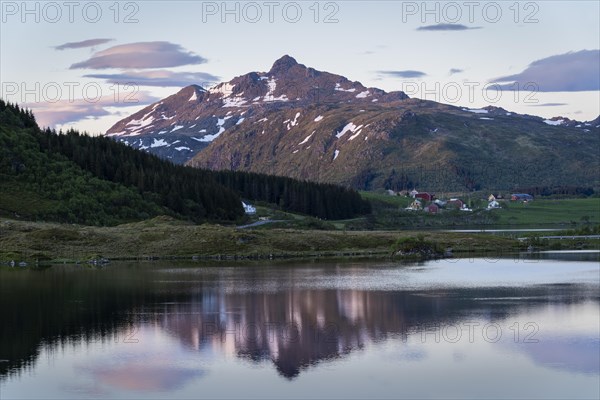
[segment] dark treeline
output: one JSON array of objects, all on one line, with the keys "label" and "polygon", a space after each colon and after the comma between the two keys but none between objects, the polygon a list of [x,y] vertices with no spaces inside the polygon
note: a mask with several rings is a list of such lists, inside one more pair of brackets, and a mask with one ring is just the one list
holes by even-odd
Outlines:
[{"label": "dark treeline", "polygon": [[[9,179],[44,199],[57,200],[60,212],[40,215],[63,221],[104,225],[163,213],[199,222],[208,220],[231,221],[243,216],[244,211],[238,194],[218,183],[206,172],[175,165],[143,152],[137,151],[103,137],[91,137],[72,130],[63,135],[49,129],[40,130],[31,111],[0,101],[0,119],[2,135],[4,161],[1,172]],[[120,213],[121,207],[131,209],[114,220],[109,214]],[[93,208],[104,216],[95,219]],[[144,213],[137,212],[143,207]]]},{"label": "dark treeline", "polygon": [[[291,178],[235,171],[211,171],[173,164],[158,157],[132,148],[105,137],[92,137],[70,130],[63,136],[47,130],[42,147],[65,155],[81,167],[100,178],[136,187],[142,192],[158,193],[161,197],[161,203],[176,212],[184,214],[204,215],[205,210],[217,210],[216,218],[233,219],[238,215],[240,201],[224,191],[222,186],[237,193],[242,197],[254,201],[262,201],[278,205],[281,209],[327,219],[344,219],[371,212],[370,203],[362,199],[356,191],[339,186],[300,181]],[[186,199],[195,199],[191,204]]]},{"label": "dark treeline", "polygon": [[101,179],[82,169],[66,157],[58,153],[45,152],[41,150],[40,140],[42,135],[31,113],[16,106],[7,105],[0,100],[0,213],[28,219],[94,225],[113,225],[125,222],[139,220],[159,215],[178,216],[172,211],[146,199],[135,189]]},{"label": "dark treeline", "polygon": [[176,165],[150,154],[137,150],[106,137],[93,137],[70,130],[63,134],[50,129],[40,130],[31,111],[22,109],[17,106],[0,100],[0,121],[2,125],[19,128],[35,138],[40,151],[46,154],[60,155],[100,180],[109,181],[135,190],[142,195],[143,199],[179,215],[197,222],[207,220],[235,220],[243,215],[240,196],[255,201],[262,201],[278,205],[281,209],[329,219],[347,218],[370,212],[370,204],[361,198],[356,191],[333,185],[304,182],[288,178],[240,172],[217,172]]},{"label": "dark treeline", "polygon": [[285,210],[302,213],[326,219],[342,219],[371,213],[371,204],[362,198],[355,190],[335,185],[301,181],[290,178],[263,174],[234,171],[213,171],[213,175],[218,182],[239,192],[244,198],[276,204]]},{"label": "dark treeline", "polygon": [[574,196],[590,196],[594,194],[594,190],[592,187],[572,186],[557,186],[553,187],[543,186],[532,186],[530,187],[520,187],[513,190],[513,192],[518,193],[526,193],[530,194],[534,196],[553,196],[557,195]]},{"label": "dark treeline", "polygon": [[231,190],[216,182],[210,174],[204,171],[176,165],[152,155],[136,150],[105,137],[92,137],[70,130],[62,135],[48,129],[40,134],[40,143],[43,151],[57,152],[67,157],[83,169],[90,172],[96,177],[136,188],[157,203],[196,221],[207,219],[233,220],[243,215],[243,210],[239,196]]}]

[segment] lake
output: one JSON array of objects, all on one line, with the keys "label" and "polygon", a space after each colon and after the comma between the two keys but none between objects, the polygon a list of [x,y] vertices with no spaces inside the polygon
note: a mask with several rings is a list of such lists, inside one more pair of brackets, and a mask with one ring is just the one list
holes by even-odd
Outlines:
[{"label": "lake", "polygon": [[114,263],[102,268],[83,266],[55,266],[44,270],[0,268],[0,399],[17,398],[453,398],[600,398],[600,272],[598,253],[561,252],[496,259],[456,259],[409,263],[378,261],[279,262],[248,264],[204,263]]}]

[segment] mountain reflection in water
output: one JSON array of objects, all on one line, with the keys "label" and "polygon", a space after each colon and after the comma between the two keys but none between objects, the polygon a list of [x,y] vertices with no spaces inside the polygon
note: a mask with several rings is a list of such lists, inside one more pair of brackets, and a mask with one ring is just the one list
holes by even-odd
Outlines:
[{"label": "mountain reflection in water", "polygon": [[[78,370],[107,385],[127,391],[170,391],[179,389],[211,372],[207,360],[232,357],[260,367],[272,363],[280,376],[292,381],[310,369],[319,369],[319,364],[350,358],[352,354],[386,343],[400,343],[404,350],[394,356],[397,362],[425,362],[433,349],[455,344],[455,361],[459,362],[466,356],[460,343],[472,344],[468,349],[491,345],[525,356],[535,364],[572,373],[600,375],[599,345],[597,333],[599,302],[596,263],[573,263],[540,270],[537,284],[515,270],[514,280],[500,284],[489,277],[503,268],[502,263],[482,266],[482,276],[464,276],[454,281],[440,281],[447,274],[465,274],[460,264],[435,265],[361,264],[322,264],[221,267],[165,267],[159,264],[143,265],[114,265],[102,270],[62,266],[40,271],[0,271],[0,297],[3,306],[0,310],[0,360],[0,379],[6,381],[38,367],[40,354],[53,354],[57,349],[102,346],[109,347],[118,339],[137,347],[117,362],[108,358],[91,365],[84,362]],[[488,340],[495,332],[489,327],[502,330],[502,340]],[[163,335],[178,344],[165,349]],[[471,286],[460,284],[461,280],[478,282]],[[486,324],[490,324],[483,340],[481,335]],[[462,330],[462,337],[456,341],[457,328]],[[530,334],[536,341],[530,343],[524,340]],[[468,343],[469,325],[474,341]],[[540,265],[521,267],[537,269]]]}]

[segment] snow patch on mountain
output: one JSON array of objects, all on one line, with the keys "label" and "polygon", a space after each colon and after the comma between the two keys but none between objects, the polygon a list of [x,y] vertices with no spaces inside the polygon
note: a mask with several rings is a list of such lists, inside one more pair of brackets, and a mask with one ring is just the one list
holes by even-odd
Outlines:
[{"label": "snow patch on mountain", "polygon": [[155,120],[153,116],[149,115],[153,112],[154,108],[152,110],[140,118],[139,120],[137,119],[130,120],[126,125],[125,131],[112,135],[118,135],[122,134],[133,135],[139,134],[146,127],[152,125]]},{"label": "snow patch on mountain", "polygon": [[268,90],[263,99],[264,102],[271,102],[280,101],[285,102],[289,101],[289,100],[285,94],[283,94],[277,97],[273,97],[277,86],[276,79],[272,77],[267,80],[267,84]]},{"label": "snow patch on mountain", "polygon": [[300,115],[300,112],[297,112],[293,120],[292,121],[288,120],[284,121],[284,123],[287,123],[287,130],[289,130],[293,127],[297,125],[297,122]]},{"label": "snow patch on mountain", "polygon": [[220,136],[220,134],[224,132],[225,128],[221,128],[221,130],[215,134],[207,135],[202,138],[199,140],[197,141],[204,142],[211,142],[215,139]]},{"label": "snow patch on mountain", "polygon": [[120,131],[118,132],[117,132],[106,134],[107,137],[116,136],[118,136],[123,135],[127,133],[126,131]]},{"label": "snow patch on mountain", "polygon": [[353,135],[349,137],[348,141],[352,141],[354,139],[359,136],[362,131],[361,126],[362,128],[362,125],[357,128],[357,132]]},{"label": "snow patch on mountain", "polygon": [[361,128],[362,128],[362,125],[358,126],[351,122],[344,126],[344,127],[341,131],[336,134],[336,138],[338,138],[338,139],[345,135],[347,132],[351,132],[354,133]]},{"label": "snow patch on mountain", "polygon": [[222,94],[223,98],[225,98],[230,97],[233,92],[233,88],[236,86],[227,82],[225,83],[221,83],[211,88],[207,91],[211,94]]},{"label": "snow patch on mountain", "polygon": [[308,142],[308,141],[312,136],[315,132],[314,130],[311,134],[306,137],[303,141],[298,144],[298,145],[302,145]]},{"label": "snow patch on mountain", "polygon": [[242,107],[246,102],[247,104],[247,100],[242,97],[241,98],[241,94],[239,94],[233,97],[228,97],[223,99],[223,107]]},{"label": "snow patch on mountain", "polygon": [[225,121],[232,117],[230,116],[226,116],[223,118],[218,118],[217,124],[217,128],[219,128],[218,132],[214,134],[206,135],[200,139],[194,139],[201,142],[211,142],[215,139],[219,137],[226,129],[223,125],[224,125]]},{"label": "snow patch on mountain", "polygon": [[488,110],[484,109],[474,109],[464,108],[461,110],[465,111],[478,114],[488,114]]},{"label": "snow patch on mountain", "polygon": [[273,78],[268,79],[267,77],[267,84],[268,90],[264,97],[264,101],[271,101],[274,97],[274,93],[277,87],[276,80],[277,79]]},{"label": "snow patch on mountain", "polygon": [[150,146],[150,148],[153,148],[166,146],[170,146],[170,144],[163,139],[154,139],[153,143]]},{"label": "snow patch on mountain", "polygon": [[549,119],[542,121],[548,125],[554,126],[558,126],[562,124],[563,124],[564,120],[560,119],[556,120],[547,120]]},{"label": "snow patch on mountain", "polygon": [[295,126],[297,123],[297,121],[301,114],[300,112],[297,112],[294,119],[291,124],[293,125],[291,126]]},{"label": "snow patch on mountain", "polygon": [[334,90],[338,91],[349,92],[354,92],[357,90],[354,88],[346,89],[342,88],[340,84],[338,83],[336,83]]}]

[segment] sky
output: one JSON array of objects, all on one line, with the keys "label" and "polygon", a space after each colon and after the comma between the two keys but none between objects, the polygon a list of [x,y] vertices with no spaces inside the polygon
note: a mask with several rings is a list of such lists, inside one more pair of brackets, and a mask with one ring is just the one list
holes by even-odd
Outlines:
[{"label": "sky", "polygon": [[102,134],[119,120],[191,84],[197,84],[206,88],[252,71],[268,71],[275,60],[287,53],[305,66],[342,75],[363,85],[391,91],[403,90],[410,96],[471,108],[493,105],[515,112],[546,117],[561,116],[582,121],[595,119],[600,113],[600,1],[449,1],[267,1],[242,2],[202,1],[76,1],[37,2],[0,1],[0,98],[31,107],[41,125],[65,129],[71,127],[94,134]]}]

